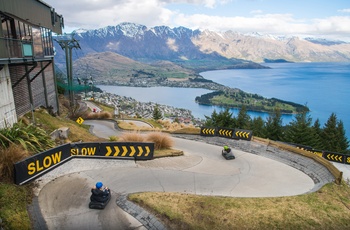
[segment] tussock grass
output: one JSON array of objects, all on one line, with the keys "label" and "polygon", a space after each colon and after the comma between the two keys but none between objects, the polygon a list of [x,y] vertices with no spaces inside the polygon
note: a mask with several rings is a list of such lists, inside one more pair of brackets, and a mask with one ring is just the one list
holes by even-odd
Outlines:
[{"label": "tussock grass", "polygon": [[11,144],[6,148],[4,147],[0,149],[0,178],[7,181],[13,181],[14,179],[14,164],[32,155],[21,146],[19,145]]},{"label": "tussock grass", "polygon": [[88,113],[85,117],[85,119],[109,119],[113,118],[113,116],[110,112],[106,111],[103,111],[99,112],[94,112]]},{"label": "tussock grass", "polygon": [[139,126],[134,123],[135,122],[129,121],[130,122],[124,121],[120,121],[119,119],[118,123],[118,127],[124,130],[128,130],[141,131],[149,131],[160,130],[160,128],[158,127],[153,127]]},{"label": "tussock grass", "polygon": [[200,128],[194,127],[186,127],[184,128],[175,130],[170,132],[170,133],[179,134],[200,134]]},{"label": "tussock grass", "polygon": [[132,132],[130,133],[124,133],[119,137],[118,141],[121,142],[144,142],[145,140],[145,136],[140,134],[141,133]]},{"label": "tussock grass", "polygon": [[284,229],[288,230],[301,229],[350,229],[350,188],[344,181],[340,186],[333,183],[327,185],[317,192],[308,194],[290,197],[266,198],[240,198],[218,197],[191,195],[190,194],[150,192],[133,194],[128,198],[156,214],[163,222],[167,224],[168,229],[216,229],[220,230],[243,229]]},{"label": "tussock grass", "polygon": [[[158,120],[158,124],[159,122],[166,130],[171,131],[182,129],[182,128],[190,126],[191,125],[187,125],[183,123],[172,122],[168,120]],[[191,126],[193,126],[192,124]]]},{"label": "tussock grass", "polygon": [[168,149],[172,147],[174,143],[170,136],[168,134],[160,132],[151,132],[153,133],[148,133],[146,137],[146,141],[150,142],[154,142],[155,150]]},{"label": "tussock grass", "polygon": [[153,132],[146,134],[141,134],[136,132],[133,132],[129,133],[125,133],[120,136],[118,140],[120,142],[154,142],[155,150],[170,149],[173,145],[173,141],[171,138],[171,136],[165,133],[159,132]]}]

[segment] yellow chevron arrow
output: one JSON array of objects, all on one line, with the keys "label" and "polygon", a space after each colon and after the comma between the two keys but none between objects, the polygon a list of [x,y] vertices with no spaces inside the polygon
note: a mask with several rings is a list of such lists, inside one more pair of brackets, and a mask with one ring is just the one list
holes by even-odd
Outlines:
[{"label": "yellow chevron arrow", "polygon": [[138,156],[142,155],[143,151],[142,146],[138,146],[138,150],[139,150]]},{"label": "yellow chevron arrow", "polygon": [[136,150],[134,146],[132,146],[130,147],[131,151],[131,152],[129,156],[133,156],[135,154]]},{"label": "yellow chevron arrow", "polygon": [[111,148],[108,146],[106,146],[107,152],[105,155],[106,156],[110,156],[110,155],[112,152]]},{"label": "yellow chevron arrow", "polygon": [[125,156],[127,154],[127,150],[128,151],[126,146],[124,146],[122,147],[123,151],[122,156]]},{"label": "yellow chevron arrow", "polygon": [[146,148],[146,152],[145,156],[148,156],[150,152],[150,150],[148,146],[144,147]]},{"label": "yellow chevron arrow", "polygon": [[118,156],[120,152],[120,150],[118,146],[114,146],[115,152],[113,156]]}]

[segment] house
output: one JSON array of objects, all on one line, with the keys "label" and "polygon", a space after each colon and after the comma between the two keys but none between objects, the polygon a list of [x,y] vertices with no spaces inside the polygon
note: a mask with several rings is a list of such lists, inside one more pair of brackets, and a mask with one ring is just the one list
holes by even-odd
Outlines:
[{"label": "house", "polygon": [[8,127],[17,122],[19,117],[41,106],[52,109],[53,112],[58,112],[58,101],[57,92],[54,74],[54,50],[52,38],[52,33],[61,34],[63,26],[63,17],[55,12],[55,9],[41,0],[0,0],[0,15],[2,23],[0,29],[0,128]]}]

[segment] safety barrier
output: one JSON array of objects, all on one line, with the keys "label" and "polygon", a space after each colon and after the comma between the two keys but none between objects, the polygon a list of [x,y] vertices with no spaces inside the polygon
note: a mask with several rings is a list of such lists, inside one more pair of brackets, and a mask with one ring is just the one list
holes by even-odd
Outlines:
[{"label": "safety barrier", "polygon": [[26,183],[46,173],[56,167],[75,157],[99,157],[107,159],[123,159],[148,160],[153,159],[154,153],[154,143],[148,142],[108,142],[104,143],[75,143],[62,145],[44,152],[39,153],[15,164],[14,166],[15,170],[15,183],[19,185]]},{"label": "safety barrier", "polygon": [[253,134],[252,130],[238,129],[234,128],[236,129],[217,127],[214,128],[210,127],[201,127],[200,135],[205,136],[216,136],[228,138],[237,139],[246,140],[250,141],[253,135]]}]

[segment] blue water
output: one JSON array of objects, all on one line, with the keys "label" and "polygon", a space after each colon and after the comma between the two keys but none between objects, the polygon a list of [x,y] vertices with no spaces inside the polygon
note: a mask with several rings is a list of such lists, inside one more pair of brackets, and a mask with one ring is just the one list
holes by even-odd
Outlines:
[{"label": "blue water", "polygon": [[[347,100],[350,99],[350,63],[274,63],[265,65],[272,69],[259,69],[227,70],[211,71],[200,73],[203,77],[233,88],[238,88],[246,92],[255,93],[268,98],[273,97],[302,104],[306,104],[311,110],[310,115],[313,119],[313,123],[318,117],[322,127],[326,122],[333,111],[336,114],[338,119],[343,121],[347,136],[350,137],[350,107]],[[99,86],[102,90],[123,96],[131,97],[142,102],[154,102],[191,110],[194,117],[204,118],[204,115],[210,116],[215,109],[219,113],[223,108],[215,106],[209,106],[199,105],[195,103],[195,97],[210,92],[210,90],[200,89],[160,87],[143,88],[112,86]],[[253,118],[259,116],[265,119],[269,116],[267,113],[255,112],[247,112]],[[283,123],[286,124],[293,120],[294,115],[282,115]],[[230,110],[235,115],[239,114],[237,109]]]},{"label": "blue water", "polygon": [[[333,111],[337,116],[338,120],[342,120],[348,136],[350,133],[350,108],[348,100],[350,97],[350,63],[275,63],[266,65],[272,68],[270,69],[230,70],[203,72],[201,75],[206,78],[225,85],[238,88],[251,93],[256,93],[268,98],[274,97],[285,100],[307,105],[311,110],[310,115],[314,121],[318,118],[323,126],[326,122]],[[291,117],[284,118],[284,120],[288,122]]]}]

